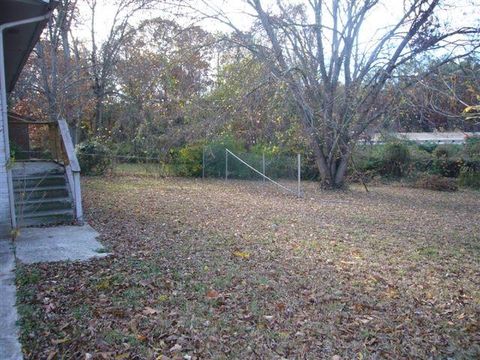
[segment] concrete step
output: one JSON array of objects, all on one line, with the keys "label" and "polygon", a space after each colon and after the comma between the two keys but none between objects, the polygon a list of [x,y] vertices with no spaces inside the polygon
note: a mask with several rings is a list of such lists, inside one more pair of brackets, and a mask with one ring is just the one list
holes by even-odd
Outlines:
[{"label": "concrete step", "polygon": [[62,166],[54,162],[48,161],[31,161],[25,162],[19,161],[14,164],[12,171],[14,177],[42,176],[46,174],[63,174],[64,170]]},{"label": "concrete step", "polygon": [[63,210],[59,210],[39,211],[31,213],[24,214],[17,219],[18,224],[22,227],[31,226],[49,225],[60,224],[68,224],[73,222],[74,218],[74,213],[73,209],[67,209]]},{"label": "concrete step", "polygon": [[35,162],[20,162],[14,165],[13,174],[14,193],[16,205],[17,221],[20,227],[73,223],[74,218],[73,201],[68,190],[68,184],[63,167],[53,162],[43,161]]},{"label": "concrete step", "polygon": [[72,199],[69,197],[62,197],[58,198],[57,197],[53,198],[44,198],[31,200],[21,201],[16,202],[16,212],[18,216],[21,213],[28,213],[40,211],[57,210],[71,209],[73,205],[72,204]]},{"label": "concrete step", "polygon": [[54,198],[61,198],[68,197],[69,195],[66,185],[62,185],[46,186],[42,186],[27,188],[20,188],[14,189],[15,198],[17,202],[21,201],[25,201],[41,199]]},{"label": "concrete step", "polygon": [[13,178],[13,183],[14,189],[32,188],[41,186],[43,187],[48,186],[61,185],[65,185],[66,182],[63,174],[58,174],[52,175],[48,174],[50,175],[40,176],[14,177]]}]

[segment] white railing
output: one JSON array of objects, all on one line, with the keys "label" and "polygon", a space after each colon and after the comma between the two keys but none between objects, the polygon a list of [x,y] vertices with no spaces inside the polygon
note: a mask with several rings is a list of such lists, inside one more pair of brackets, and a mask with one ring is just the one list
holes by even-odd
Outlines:
[{"label": "white railing", "polygon": [[84,223],[81,192],[80,173],[80,166],[77,158],[67,122],[63,119],[58,119],[58,127],[64,151],[66,156],[65,167],[67,177],[74,203],[75,217],[76,221],[81,225]]}]

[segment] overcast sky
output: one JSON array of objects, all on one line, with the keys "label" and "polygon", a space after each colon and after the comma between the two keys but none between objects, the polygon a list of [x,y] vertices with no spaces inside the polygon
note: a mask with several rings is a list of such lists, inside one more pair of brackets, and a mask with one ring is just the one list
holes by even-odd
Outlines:
[{"label": "overcast sky", "polygon": [[[191,3],[203,13],[213,13],[216,9],[220,9],[227,14],[234,24],[242,29],[246,29],[251,25],[252,19],[248,14],[251,10],[244,0],[195,0]],[[372,12],[365,22],[362,37],[365,41],[372,38],[377,30],[393,24],[401,15],[405,0],[381,0],[381,4]],[[452,5],[445,11],[441,11],[441,20],[464,25],[476,22],[478,27],[480,12],[480,0],[445,0]],[[99,40],[106,37],[109,32],[113,19],[115,8],[112,0],[98,0],[96,28],[97,36]],[[79,26],[78,32],[82,38],[89,39],[90,14],[88,6],[81,0],[80,5],[82,20]],[[172,17],[166,10],[158,9],[154,11],[143,12],[135,17],[132,22],[137,23],[145,19],[157,16]],[[210,19],[198,23],[210,32],[221,31],[229,31],[226,26]],[[275,7],[275,0],[263,0],[265,8]],[[178,18],[179,23],[187,23],[186,18]],[[304,0],[290,0],[290,3],[306,2]],[[209,2],[211,9],[204,4]],[[193,15],[192,10],[189,15]]]}]

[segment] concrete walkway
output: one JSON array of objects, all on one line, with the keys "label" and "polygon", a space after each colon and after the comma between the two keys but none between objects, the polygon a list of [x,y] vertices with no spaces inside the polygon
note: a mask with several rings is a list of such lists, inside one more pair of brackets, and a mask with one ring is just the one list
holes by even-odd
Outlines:
[{"label": "concrete walkway", "polygon": [[15,274],[14,272],[15,262],[12,244],[10,240],[0,240],[0,328],[0,360],[13,360],[22,359],[21,347],[18,338],[18,330],[17,326],[18,314],[15,306],[16,300]]},{"label": "concrete walkway", "polygon": [[[43,262],[70,261],[85,261],[97,257],[109,256],[103,247],[96,239],[99,235],[95,230],[88,225],[83,226],[62,226],[47,228],[32,228],[22,229],[20,235],[15,242],[17,259],[22,262],[28,264]],[[0,240],[0,360],[17,360],[22,359],[21,345],[18,340],[18,329],[17,324],[18,316],[15,305],[16,301],[15,272],[15,261],[12,242],[8,240]]]}]

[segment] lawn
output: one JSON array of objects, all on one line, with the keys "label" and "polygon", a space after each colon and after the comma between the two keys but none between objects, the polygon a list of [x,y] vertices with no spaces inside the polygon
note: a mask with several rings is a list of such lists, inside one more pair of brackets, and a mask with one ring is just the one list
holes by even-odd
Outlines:
[{"label": "lawn", "polygon": [[306,184],[306,196],[300,199],[280,193],[260,183],[118,177],[84,179],[84,198],[88,222],[102,234],[101,240],[114,255],[86,263],[60,263],[23,267],[18,269],[19,301],[24,351],[27,359],[54,358],[103,359],[195,359],[214,358],[265,359],[476,358],[480,356],[480,193],[471,191],[445,193],[391,186],[371,187],[369,195],[359,186],[344,192],[320,192],[314,183]]}]

